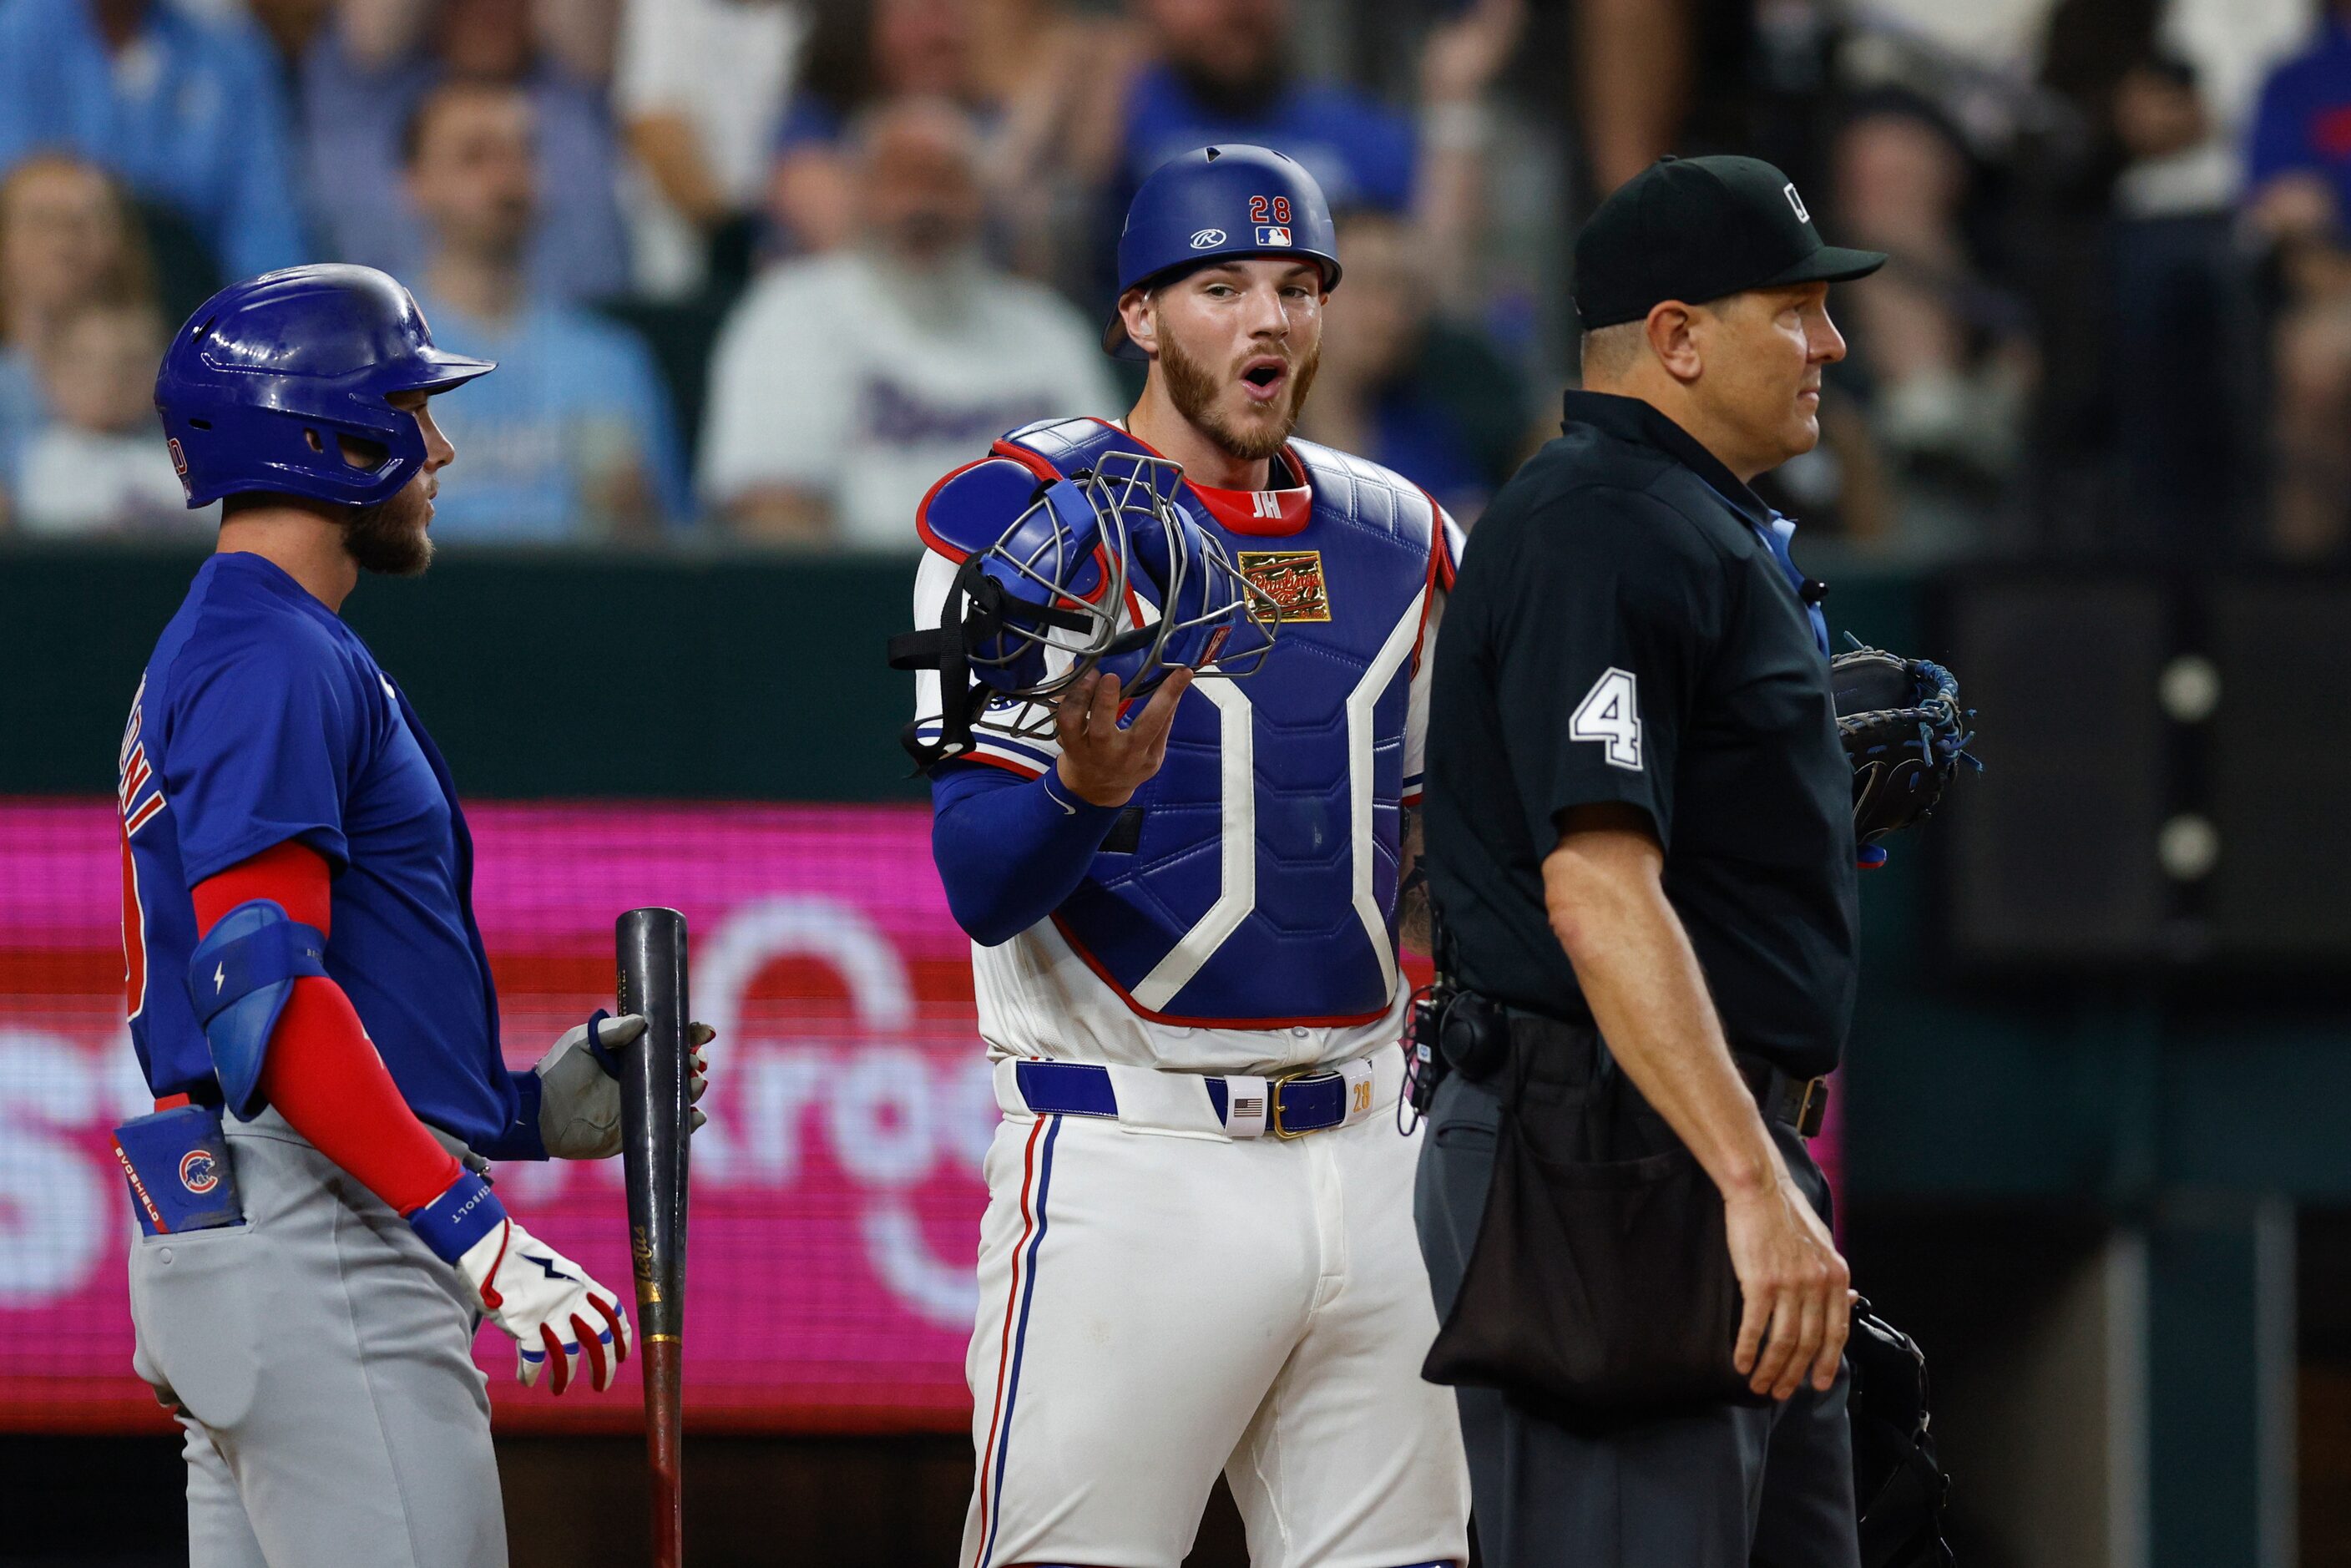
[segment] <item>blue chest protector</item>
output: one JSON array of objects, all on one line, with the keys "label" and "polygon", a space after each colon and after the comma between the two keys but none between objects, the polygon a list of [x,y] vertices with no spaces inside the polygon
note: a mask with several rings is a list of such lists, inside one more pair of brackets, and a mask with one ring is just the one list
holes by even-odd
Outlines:
[{"label": "blue chest protector", "polygon": [[[1076,952],[1140,1014],[1181,1025],[1251,1028],[1370,1022],[1389,1008],[1396,982],[1394,930],[1409,689],[1442,542],[1437,511],[1424,494],[1385,470],[1301,441],[1291,444],[1312,494],[1304,526],[1278,535],[1228,529],[1186,486],[1176,501],[1251,577],[1283,599],[1287,612],[1270,655],[1248,680],[1201,680],[1178,710],[1163,769],[1143,788],[1053,922]],[[972,491],[1031,487],[1045,474],[1075,475],[1107,452],[1145,450],[1123,432],[1090,419],[1024,426],[998,444],[1002,459],[964,476]],[[995,506],[967,512],[940,494],[925,510],[934,547],[977,548],[947,536],[950,517],[1008,516]]]}]

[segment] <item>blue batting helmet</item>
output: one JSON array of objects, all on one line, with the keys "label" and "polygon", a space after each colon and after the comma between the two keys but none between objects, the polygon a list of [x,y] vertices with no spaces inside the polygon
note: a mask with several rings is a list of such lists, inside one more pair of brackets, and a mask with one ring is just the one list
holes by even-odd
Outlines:
[{"label": "blue batting helmet", "polygon": [[[1320,185],[1303,166],[1285,154],[1259,146],[1234,144],[1201,148],[1163,163],[1145,179],[1131,203],[1118,247],[1119,293],[1163,280],[1178,272],[1223,258],[1269,255],[1304,256],[1320,264],[1326,291],[1336,287],[1341,276],[1333,221]],[[1114,308],[1103,336],[1104,350],[1122,359],[1141,359]]]},{"label": "blue batting helmet", "polygon": [[[316,265],[272,272],[229,287],[209,298],[185,323],[165,351],[155,386],[154,399],[191,508],[241,491],[284,493],[330,503],[362,507],[390,499],[422,468],[427,453],[418,420],[388,401],[394,392],[444,390],[495,369],[495,363],[436,350],[410,291],[386,273],[359,265]],[[342,436],[384,455],[373,466],[356,466],[343,455]]]}]

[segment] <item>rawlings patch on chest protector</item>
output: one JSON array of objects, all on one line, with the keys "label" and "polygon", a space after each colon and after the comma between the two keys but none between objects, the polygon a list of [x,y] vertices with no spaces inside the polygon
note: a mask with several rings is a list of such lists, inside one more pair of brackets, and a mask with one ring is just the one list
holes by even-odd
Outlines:
[{"label": "rawlings patch on chest protector", "polygon": [[1283,622],[1327,622],[1332,620],[1320,550],[1247,551],[1237,552],[1237,565],[1243,577],[1275,601]]}]

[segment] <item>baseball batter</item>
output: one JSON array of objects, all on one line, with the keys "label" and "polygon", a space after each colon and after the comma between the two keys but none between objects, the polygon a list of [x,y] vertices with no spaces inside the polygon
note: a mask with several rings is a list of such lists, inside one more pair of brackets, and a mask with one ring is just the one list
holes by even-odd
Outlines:
[{"label": "baseball batter", "polygon": [[[1123,424],[1080,419],[1025,426],[939,483],[923,506],[915,624],[936,629],[952,682],[921,676],[914,741],[932,767],[935,854],[955,915],[973,937],[978,1007],[1004,1119],[987,1159],[978,1319],[967,1358],[977,1464],[961,1561],[969,1568],[1010,1564],[1166,1565],[1185,1558],[1217,1472],[1227,1475],[1261,1568],[1397,1568],[1466,1560],[1467,1478],[1455,1414],[1417,1370],[1437,1325],[1409,1217],[1415,1145],[1395,1130],[1403,1008],[1396,945],[1437,602],[1453,570],[1448,518],[1412,484],[1373,464],[1289,437],[1317,367],[1323,298],[1341,276],[1324,197],[1301,165],[1264,148],[1202,148],[1160,168],[1134,197],[1119,250],[1123,291],[1104,347],[1150,362],[1143,396]],[[966,703],[964,632],[987,626],[1002,596],[965,571],[1017,523],[1044,541],[1023,558],[1057,571],[1061,622],[1074,625],[1124,564],[1130,632],[1192,612],[1196,645],[1152,675],[1109,656],[1045,703]],[[1236,571],[1250,601],[1279,605],[1277,634],[1232,669],[1251,625],[1216,619],[1213,570]],[[1138,479],[1160,488],[1173,513],[1123,521],[1081,496],[1114,496]]]},{"label": "baseball batter", "polygon": [[138,1226],[128,1262],[138,1370],[183,1427],[193,1568],[495,1568],[507,1558],[485,1384],[469,1354],[482,1315],[517,1341],[520,1381],[609,1387],[631,1344],[620,1299],[507,1216],[486,1174],[488,1158],[606,1157],[620,1150],[619,1090],[604,1052],[643,1031],[642,1019],[596,1019],[566,1034],[528,1074],[503,1065],[490,969],[471,910],[472,846],[449,772],[406,697],[337,613],[362,571],[413,575],[425,570],[436,476],[454,457],[427,401],[495,367],[437,350],[407,289],[372,268],[310,266],[236,284],[205,302],[171,343],[155,396],[191,507],[225,497],[218,546],[156,645],[130,714],[120,753],[129,1027],[158,1110],[117,1130]]}]

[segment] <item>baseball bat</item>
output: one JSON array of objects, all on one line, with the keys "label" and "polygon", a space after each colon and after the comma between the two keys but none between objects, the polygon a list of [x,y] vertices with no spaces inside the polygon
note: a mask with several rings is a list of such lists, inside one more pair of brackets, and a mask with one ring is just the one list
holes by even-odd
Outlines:
[{"label": "baseball bat", "polygon": [[685,918],[676,910],[657,907],[629,910],[616,923],[619,1008],[647,1018],[647,1029],[623,1059],[622,1111],[624,1169],[646,1415],[651,1489],[653,1558],[655,1568],[681,1568],[684,1562],[682,1490],[682,1343],[690,1132],[687,948]]}]

